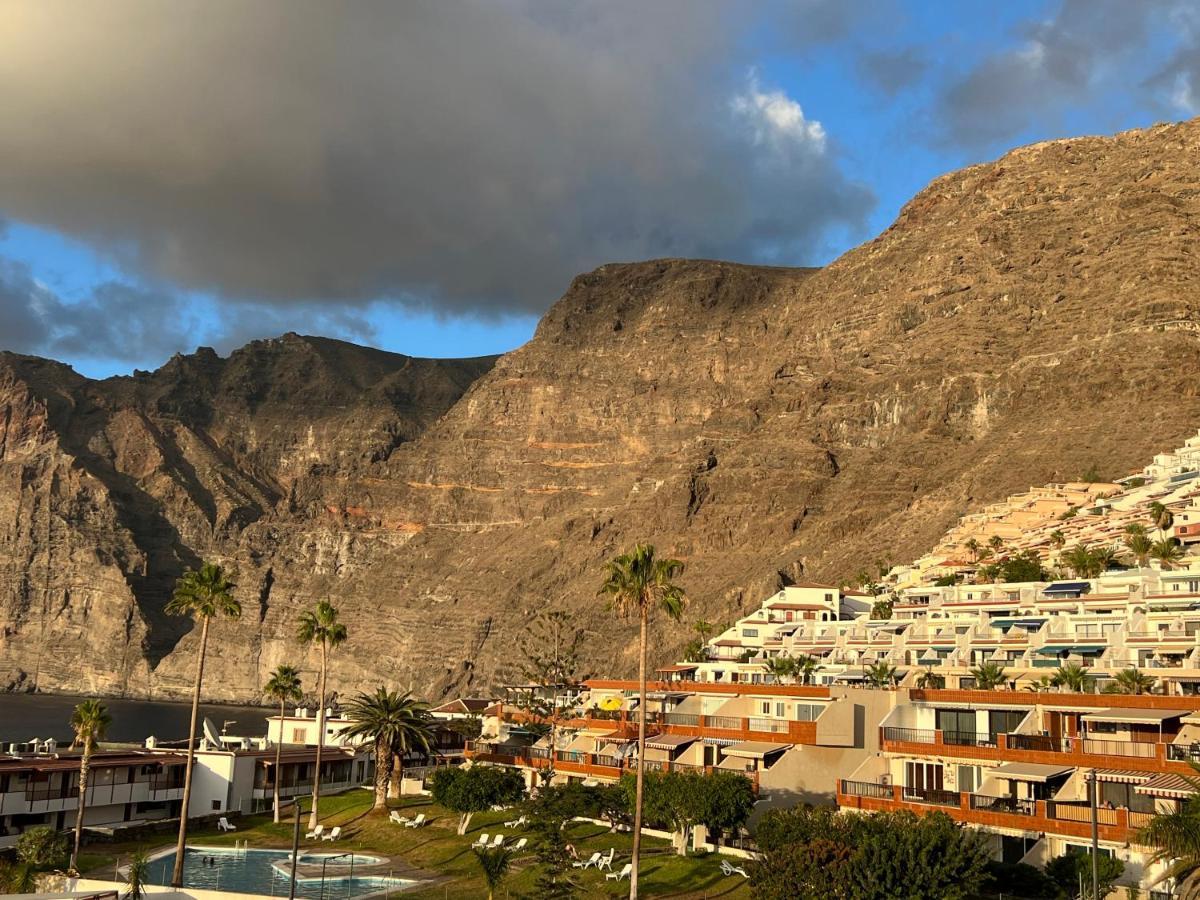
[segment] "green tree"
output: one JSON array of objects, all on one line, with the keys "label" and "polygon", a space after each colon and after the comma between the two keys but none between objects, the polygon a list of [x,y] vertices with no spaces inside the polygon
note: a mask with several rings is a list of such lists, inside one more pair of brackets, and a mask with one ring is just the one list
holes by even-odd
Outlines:
[{"label": "green tree", "polygon": [[0,893],[23,894],[31,894],[37,891],[37,869],[24,862],[9,862],[0,858]]},{"label": "green tree", "polygon": [[281,773],[281,755],[284,733],[285,704],[297,702],[302,698],[301,680],[297,669],[289,665],[282,664],[277,667],[264,687],[264,694],[269,698],[278,702],[280,715],[279,736],[275,746],[275,763],[273,773],[273,819],[276,824],[280,824],[281,816],[280,777]]},{"label": "green tree", "polygon": [[314,829],[319,821],[319,805],[322,753],[325,738],[326,718],[328,654],[346,640],[348,636],[346,626],[340,622],[338,610],[327,599],[318,602],[315,608],[301,615],[297,631],[297,642],[305,646],[318,646],[320,653],[317,724],[317,739],[315,749],[315,761],[309,829]]},{"label": "green tree", "polygon": [[1096,547],[1093,553],[1097,570],[1096,574],[1097,576],[1117,565],[1119,561],[1119,556],[1118,551],[1111,547],[1107,546]]},{"label": "green tree", "polygon": [[[686,599],[684,591],[676,582],[685,569],[683,563],[675,559],[658,559],[651,545],[637,544],[632,552],[619,556],[608,564],[606,578],[599,592],[608,596],[616,612],[623,617],[637,616],[640,624],[639,653],[638,760],[645,760],[646,717],[647,697],[646,680],[648,619],[653,610],[660,609],[677,621],[681,616]],[[639,765],[637,772],[637,793],[634,816],[629,900],[636,900],[638,893],[638,875],[640,855],[644,767]]]},{"label": "green tree", "polygon": [[467,767],[449,767],[436,769],[431,779],[431,792],[435,802],[460,816],[457,834],[465,834],[474,813],[485,811],[496,805],[510,805],[519,801],[524,794],[525,788],[521,775],[513,769],[479,765]]},{"label": "green tree", "polygon": [[210,623],[215,617],[240,618],[241,604],[232,596],[235,586],[219,565],[204,562],[198,570],[189,570],[178,580],[172,598],[165,607],[166,614],[188,616],[201,622],[201,637],[194,682],[188,739],[187,761],[175,860],[171,883],[171,887],[180,888],[182,883],[189,808],[193,776],[198,708],[201,694]]},{"label": "green tree", "polygon": [[709,832],[710,839],[727,832],[735,832],[745,824],[753,810],[756,800],[752,782],[744,775],[734,772],[716,772],[703,776],[694,801],[696,805],[695,817],[699,824],[704,825]]},{"label": "green tree", "polygon": [[82,831],[87,799],[88,781],[91,757],[99,742],[103,739],[112,720],[104,704],[94,698],[82,702],[75,707],[71,719],[71,725],[74,736],[73,745],[82,748],[79,775],[79,795],[74,833],[74,840],[68,868],[72,871],[77,871],[77,862],[82,840]]},{"label": "green tree", "polygon": [[1004,667],[994,662],[986,662],[981,665],[970,669],[970,675],[974,678],[976,690],[994,690],[1005,683],[1007,674]]},{"label": "green tree", "polygon": [[427,752],[432,740],[427,704],[413,699],[409,693],[401,694],[381,686],[372,694],[360,693],[345,704],[344,714],[351,724],[343,733],[348,737],[369,740],[374,744],[375,764],[375,791],[374,812],[386,811],[389,788],[393,779],[394,759],[402,759],[409,749],[422,749]]},{"label": "green tree", "polygon": [[15,853],[18,863],[29,866],[32,870],[37,871],[61,868],[69,859],[69,844],[67,838],[49,826],[37,826],[24,831],[16,841]]},{"label": "green tree", "polygon": [[879,689],[893,687],[898,673],[896,667],[884,662],[879,662],[864,669],[867,683],[872,687]]},{"label": "green tree", "polygon": [[894,601],[891,597],[884,599],[877,599],[873,602],[870,614],[870,619],[881,620],[888,620],[892,617],[894,605]]},{"label": "green tree", "polygon": [[1162,569],[1169,570],[1185,556],[1184,550],[1175,538],[1163,538],[1152,543],[1150,551],[1150,557],[1159,562]]},{"label": "green tree", "polygon": [[1040,556],[1034,550],[1026,550],[1003,559],[998,565],[1001,580],[1008,583],[1039,581],[1046,580],[1048,575],[1043,566]]},{"label": "green tree", "polygon": [[794,679],[797,673],[797,661],[789,657],[779,656],[768,658],[765,662],[766,669],[778,682],[784,683],[789,679]]},{"label": "green tree", "polygon": [[1100,900],[1110,893],[1115,882],[1124,872],[1124,863],[1114,856],[1100,854],[1097,859],[1099,890],[1098,898],[1092,895],[1092,855],[1087,852],[1072,851],[1050,860],[1045,867],[1046,874],[1068,896],[1075,897],[1082,884],[1083,892],[1080,900]]},{"label": "green tree", "polygon": [[[693,827],[702,824],[719,831],[738,828],[747,820],[755,802],[753,787],[749,779],[739,773],[723,772],[708,775],[695,772],[647,772],[644,790],[645,818],[650,824],[664,827],[674,833],[673,842],[678,855],[685,856]],[[636,798],[635,778],[627,775],[621,781],[627,804],[631,808]]]},{"label": "green tree", "polygon": [[932,666],[930,666],[916,678],[916,685],[919,689],[926,690],[939,690],[945,688],[945,676],[933,671]]},{"label": "green tree", "polygon": [[1151,693],[1156,683],[1156,679],[1140,672],[1137,668],[1132,667],[1120,671],[1115,675],[1110,683],[1105,686],[1105,693],[1136,695]]},{"label": "green tree", "polygon": [[[527,630],[522,646],[522,676],[531,684],[541,686],[542,691],[528,691],[518,703],[533,719],[536,724],[548,730],[551,750],[557,748],[557,722],[565,691],[570,689],[578,677],[579,653],[584,634],[582,629],[574,625],[569,614],[561,609],[542,613],[533,620]],[[555,772],[555,754],[551,752],[544,780],[552,782]]]},{"label": "green tree", "polygon": [[1104,561],[1097,553],[1095,549],[1084,543],[1078,543],[1072,548],[1064,552],[1061,556],[1061,561],[1074,573],[1075,577],[1091,579],[1099,576],[1104,570]]},{"label": "green tree", "polygon": [[989,538],[988,545],[995,555],[999,555],[1000,550],[1004,547],[1004,539],[999,535],[994,535]]},{"label": "green tree", "polygon": [[811,656],[803,654],[794,658],[795,670],[801,679],[802,683],[806,685],[811,684],[815,673],[819,667],[819,661]]},{"label": "green tree", "polygon": [[1049,538],[1051,545],[1055,548],[1060,550],[1065,545],[1066,541],[1064,533],[1060,529],[1055,529],[1050,533]]},{"label": "green tree", "polygon": [[1159,501],[1155,501],[1148,505],[1151,520],[1160,533],[1160,537],[1164,539],[1167,537],[1167,530],[1170,529],[1173,523],[1173,515],[1166,505]]},{"label": "green tree", "polygon": [[977,562],[982,546],[976,538],[973,537],[965,542],[964,546],[970,554],[973,562]]},{"label": "green tree", "polygon": [[1069,663],[1058,668],[1051,679],[1051,684],[1056,687],[1064,688],[1068,691],[1081,693],[1087,691],[1092,681],[1091,677],[1083,667],[1077,663]]},{"label": "green tree", "polygon": [[488,849],[472,848],[474,854],[487,888],[487,894],[488,900],[494,900],[495,890],[503,881],[509,872],[513,856],[513,850],[502,847]]},{"label": "green tree", "polygon": [[[1184,898],[1200,897],[1200,777],[1186,778],[1192,794],[1172,811],[1156,814],[1139,833],[1137,843],[1154,849],[1153,862],[1166,864],[1166,870],[1157,883],[1174,880],[1177,895]],[[1200,767],[1193,763],[1192,767],[1200,774]]]}]

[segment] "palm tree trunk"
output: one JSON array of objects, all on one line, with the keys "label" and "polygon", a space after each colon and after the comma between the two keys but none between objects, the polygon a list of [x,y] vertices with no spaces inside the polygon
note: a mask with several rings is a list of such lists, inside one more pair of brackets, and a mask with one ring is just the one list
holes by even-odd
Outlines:
[{"label": "palm tree trunk", "polygon": [[275,760],[273,777],[274,781],[273,796],[273,819],[275,824],[279,824],[281,819],[281,803],[280,792],[281,770],[281,748],[284,735],[284,700],[281,696],[280,703],[279,739],[276,743]]},{"label": "palm tree trunk", "polygon": [[640,618],[639,677],[638,744],[638,766],[636,776],[635,816],[634,821],[629,898],[635,900],[638,896],[638,873],[640,853],[644,789],[647,687],[646,671],[647,657],[647,610],[643,605]]},{"label": "palm tree trunk", "polygon": [[80,764],[79,787],[79,796],[76,820],[74,830],[74,844],[69,865],[69,871],[77,871],[77,861],[81,846],[82,828],[86,805],[86,795],[89,772],[91,751],[91,740],[85,740]]},{"label": "palm tree trunk", "polygon": [[319,706],[317,720],[318,731],[316,747],[314,776],[312,794],[312,804],[308,826],[310,830],[315,829],[319,821],[318,808],[320,792],[320,787],[322,752],[325,730],[325,713],[327,658],[327,643],[323,640],[321,644],[321,663],[319,683]]},{"label": "palm tree trunk", "polygon": [[393,769],[393,754],[392,749],[384,739],[377,737],[375,751],[376,762],[375,783],[375,800],[373,810],[386,810],[390,782]]},{"label": "palm tree trunk", "polygon": [[187,759],[183,797],[181,802],[180,821],[171,887],[182,888],[184,860],[187,833],[188,809],[190,801],[195,753],[195,738],[198,715],[198,709],[204,670],[210,618],[204,616],[202,623],[201,645],[197,664],[191,710]]},{"label": "palm tree trunk", "polygon": [[389,792],[389,796],[402,800],[402,787],[404,768],[404,756],[407,750],[404,747],[394,754],[392,774],[390,781]]}]

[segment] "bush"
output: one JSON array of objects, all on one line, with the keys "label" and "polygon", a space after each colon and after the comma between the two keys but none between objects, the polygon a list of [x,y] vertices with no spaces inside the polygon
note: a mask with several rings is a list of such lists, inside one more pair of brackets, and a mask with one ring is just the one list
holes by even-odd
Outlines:
[{"label": "bush", "polygon": [[[1092,896],[1092,856],[1091,852],[1071,851],[1053,859],[1046,866],[1046,874],[1064,892],[1070,896],[1075,896],[1082,882],[1083,888],[1083,900],[1095,900]],[[1125,867],[1123,862],[1114,856],[1100,854],[1097,861],[1098,867],[1099,897],[1103,898],[1110,892],[1114,883],[1124,872]]]},{"label": "bush", "polygon": [[62,868],[67,864],[69,853],[69,843],[66,836],[47,826],[40,826],[28,830],[21,835],[16,844],[16,855],[19,862],[24,863],[36,870]]},{"label": "bush", "polygon": [[992,860],[986,868],[996,890],[1005,895],[1011,894],[1024,898],[1058,898],[1059,889],[1056,883],[1036,867],[1022,863],[1006,863]]}]

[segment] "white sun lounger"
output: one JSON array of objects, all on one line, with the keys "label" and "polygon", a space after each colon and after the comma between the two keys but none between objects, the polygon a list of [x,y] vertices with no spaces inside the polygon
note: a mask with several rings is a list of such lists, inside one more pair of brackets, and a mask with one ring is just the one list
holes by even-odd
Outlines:
[{"label": "white sun lounger", "polygon": [[743,867],[735,867],[727,860],[722,860],[720,867],[722,872],[725,876],[731,876],[735,874],[739,875],[744,878],[749,878],[749,876]]},{"label": "white sun lounger", "polygon": [[579,861],[572,863],[572,866],[576,868],[587,868],[598,865],[602,857],[602,853],[597,851],[592,854],[590,858],[584,861]]},{"label": "white sun lounger", "polygon": [[471,847],[480,849],[488,847],[490,839],[490,835],[487,833],[483,833],[471,846]]},{"label": "white sun lounger", "polygon": [[619,873],[609,873],[605,876],[607,880],[611,880],[620,881],[630,876],[632,871],[632,863],[626,863],[620,871]]},{"label": "white sun lounger", "polygon": [[321,841],[335,841],[340,838],[342,830],[340,826],[336,826],[328,833],[321,835]]},{"label": "white sun lounger", "polygon": [[425,814],[421,812],[415,819],[409,820],[405,820],[405,827],[414,828],[420,828],[429,823]]},{"label": "white sun lounger", "polygon": [[236,827],[230,823],[226,817],[223,816],[219,818],[217,825],[218,829],[223,832],[235,831]]},{"label": "white sun lounger", "polygon": [[306,839],[315,839],[320,838],[324,831],[324,825],[318,825],[312,830],[308,831],[305,835]]}]

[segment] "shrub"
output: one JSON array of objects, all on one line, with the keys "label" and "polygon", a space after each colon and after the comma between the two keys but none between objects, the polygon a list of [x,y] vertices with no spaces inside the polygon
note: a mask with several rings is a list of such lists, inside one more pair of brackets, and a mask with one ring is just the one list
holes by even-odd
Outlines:
[{"label": "shrub", "polygon": [[47,826],[40,826],[28,830],[21,835],[16,844],[16,855],[19,862],[24,863],[36,870],[61,868],[67,864],[69,853],[69,843],[66,836]]}]

